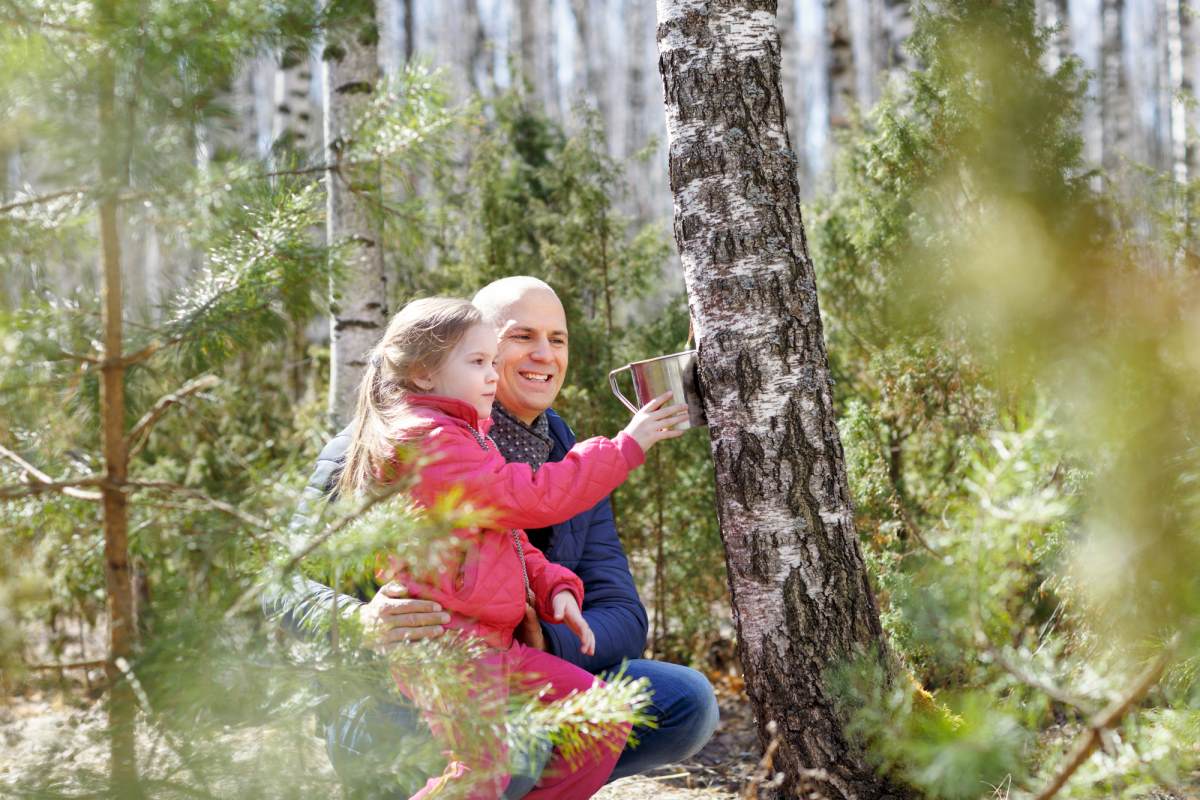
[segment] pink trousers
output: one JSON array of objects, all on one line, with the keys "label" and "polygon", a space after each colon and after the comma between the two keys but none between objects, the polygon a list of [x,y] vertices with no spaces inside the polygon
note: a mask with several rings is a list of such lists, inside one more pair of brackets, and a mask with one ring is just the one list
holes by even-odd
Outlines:
[{"label": "pink trousers", "polygon": [[[481,705],[491,707],[493,700],[507,698],[509,689],[533,693],[547,686],[541,700],[548,703],[562,698],[574,691],[581,692],[604,683],[588,672],[557,657],[514,641],[509,650],[492,650],[476,664],[477,689],[473,694],[494,693]],[[568,760],[556,748],[535,787],[525,797],[529,800],[577,800],[590,797],[602,787],[611,773],[627,740],[631,726],[627,724],[608,726],[592,738],[588,746]],[[451,794],[461,796],[461,782],[481,780],[468,795],[471,800],[498,800],[508,784],[509,777],[499,765],[506,764],[507,756],[502,743],[496,743],[488,753],[470,755],[471,764],[459,759],[467,755],[453,750],[460,736],[431,720],[435,734],[446,738],[451,746],[450,761],[442,775],[433,778],[409,800],[423,800]],[[487,780],[472,774],[473,770],[495,776]]]}]

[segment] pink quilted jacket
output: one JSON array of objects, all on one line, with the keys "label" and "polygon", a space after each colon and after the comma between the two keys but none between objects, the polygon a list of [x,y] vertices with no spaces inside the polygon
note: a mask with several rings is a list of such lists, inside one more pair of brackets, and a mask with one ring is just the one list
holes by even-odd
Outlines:
[{"label": "pink quilted jacket", "polygon": [[492,420],[479,418],[473,406],[457,399],[432,395],[413,395],[407,399],[423,423],[401,433],[400,440],[417,440],[434,461],[423,467],[412,494],[418,503],[429,506],[453,487],[460,487],[467,502],[492,511],[495,528],[484,530],[461,530],[454,532],[463,542],[461,553],[432,576],[416,577],[394,562],[381,579],[399,578],[414,595],[437,601],[452,617],[448,627],[476,634],[495,647],[509,648],[514,630],[523,618],[526,597],[520,559],[511,533],[515,528],[520,540],[537,613],[543,620],[552,621],[552,597],[561,590],[570,590],[582,607],[584,586],[574,572],[551,562],[529,542],[523,529],[558,524],[588,509],[610,494],[645,457],[638,442],[623,432],[614,441],[600,436],[576,444],[562,461],[543,464],[536,472],[526,463],[508,463],[486,436]]}]

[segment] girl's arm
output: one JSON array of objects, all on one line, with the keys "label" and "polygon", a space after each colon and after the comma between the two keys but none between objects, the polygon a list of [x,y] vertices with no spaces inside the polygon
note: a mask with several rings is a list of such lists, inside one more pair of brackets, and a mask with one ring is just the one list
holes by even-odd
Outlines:
[{"label": "girl's arm", "polygon": [[434,460],[423,468],[414,495],[422,504],[430,505],[456,486],[464,491],[464,500],[493,511],[492,524],[502,528],[536,528],[557,524],[594,506],[624,481],[630,471],[645,461],[643,449],[632,436],[623,432],[614,439],[596,437],[575,445],[561,461],[544,463],[536,472],[526,463],[508,463],[491,445],[486,452],[466,429],[448,425],[435,428],[426,437]]},{"label": "girl's arm", "polygon": [[524,530],[518,530],[526,565],[526,569],[535,601],[535,609],[540,619],[549,623],[560,622],[555,619],[552,604],[553,597],[561,591],[570,591],[581,608],[583,603],[584,589],[581,579],[567,568],[549,561],[541,551],[531,544]]}]

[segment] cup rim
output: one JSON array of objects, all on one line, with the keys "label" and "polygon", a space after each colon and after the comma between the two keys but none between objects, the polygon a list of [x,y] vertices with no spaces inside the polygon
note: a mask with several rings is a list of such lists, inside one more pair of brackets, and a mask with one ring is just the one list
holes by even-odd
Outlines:
[{"label": "cup rim", "polygon": [[627,366],[631,367],[639,365],[690,354],[696,354],[698,349],[690,349],[688,350],[680,351],[675,353],[667,354],[660,356],[630,362]]}]

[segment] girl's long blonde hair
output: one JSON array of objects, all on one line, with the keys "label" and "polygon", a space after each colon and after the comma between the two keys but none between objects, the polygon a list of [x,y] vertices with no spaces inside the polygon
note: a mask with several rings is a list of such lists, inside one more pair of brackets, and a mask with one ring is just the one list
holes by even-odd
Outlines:
[{"label": "girl's long blonde hair", "polygon": [[394,457],[398,434],[411,422],[411,412],[406,398],[411,394],[423,391],[412,381],[416,377],[436,371],[471,328],[484,322],[482,312],[466,299],[434,297],[411,301],[392,318],[381,340],[367,354],[367,367],[358,390],[351,440],[337,487],[337,494],[344,496],[365,491],[376,481],[376,469]]}]

